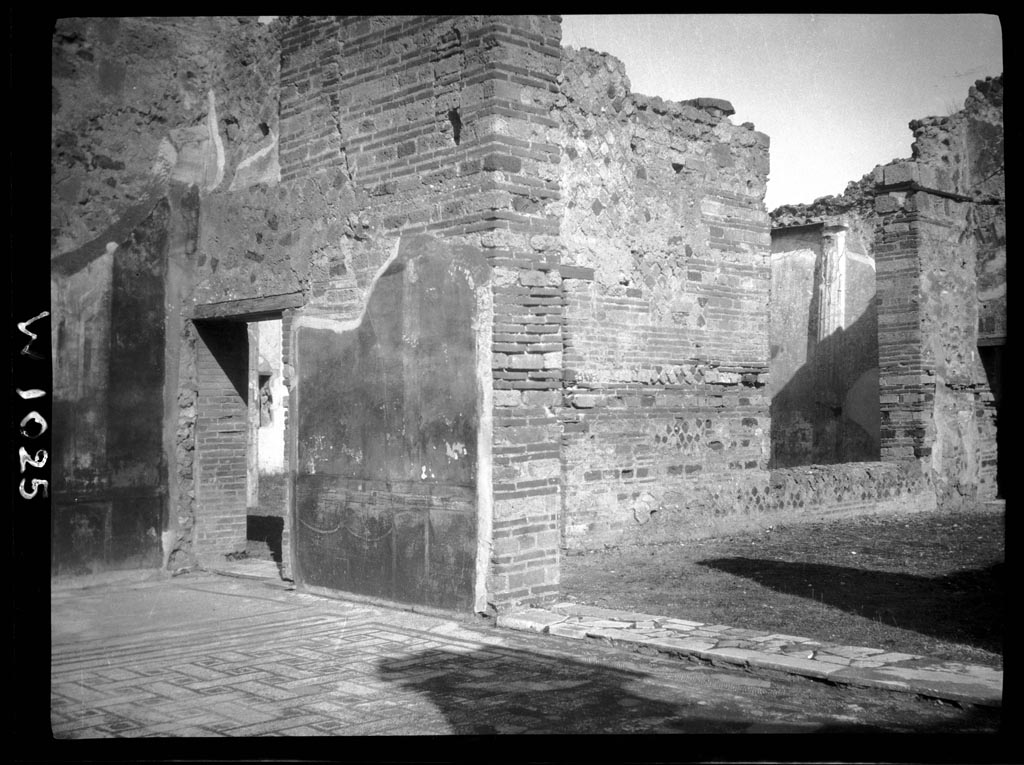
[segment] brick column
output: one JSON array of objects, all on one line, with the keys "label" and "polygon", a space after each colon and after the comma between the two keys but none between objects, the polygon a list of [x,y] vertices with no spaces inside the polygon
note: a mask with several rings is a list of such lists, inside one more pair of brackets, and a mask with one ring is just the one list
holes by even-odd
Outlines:
[{"label": "brick column", "polygon": [[955,507],[980,497],[994,496],[995,487],[989,475],[995,436],[989,402],[991,395],[977,347],[978,304],[974,244],[964,233],[969,227],[969,199],[956,193],[921,187],[918,167],[912,165],[893,165],[882,168],[875,208],[879,216],[875,237],[879,340],[881,432],[881,456],[884,461],[919,461],[921,469],[932,478],[940,506]]}]

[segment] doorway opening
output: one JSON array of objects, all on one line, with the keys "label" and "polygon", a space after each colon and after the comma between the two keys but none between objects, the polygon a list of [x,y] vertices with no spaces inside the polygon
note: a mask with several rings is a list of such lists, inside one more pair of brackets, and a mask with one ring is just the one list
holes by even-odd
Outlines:
[{"label": "doorway opening", "polygon": [[290,553],[289,488],[286,451],[287,389],[284,377],[283,320],[279,313],[275,315],[244,316],[194,320],[198,337],[196,353],[198,392],[196,431],[196,554],[202,564],[213,568],[228,563],[265,563],[285,579],[287,574]]}]

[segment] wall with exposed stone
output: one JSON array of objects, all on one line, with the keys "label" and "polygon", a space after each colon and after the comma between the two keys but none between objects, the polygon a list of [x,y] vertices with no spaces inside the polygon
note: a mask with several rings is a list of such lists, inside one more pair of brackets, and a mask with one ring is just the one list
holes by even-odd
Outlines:
[{"label": "wall with exposed stone", "polygon": [[770,239],[763,199],[768,169],[768,138],[748,125],[734,126],[727,117],[734,111],[726,101],[704,98],[678,103],[632,94],[621,62],[602,53],[566,48],[563,57],[559,118],[562,125],[561,198],[565,313],[564,336],[563,543],[573,549],[697,533],[719,515],[760,513],[768,480],[767,317]]},{"label": "wall with exposed stone", "polygon": [[[235,18],[58,19],[52,39],[51,238],[54,366],[59,378],[71,381],[55,392],[54,431],[72,439],[55,449],[61,459],[77,463],[56,482],[54,494],[55,525],[77,529],[92,547],[82,556],[57,538],[53,570],[63,572],[65,560],[77,571],[140,565],[178,565],[188,558],[194,514],[193,435],[196,387],[178,390],[179,379],[193,379],[192,340],[181,309],[191,294],[203,198],[256,168],[273,177],[276,144],[278,59],[276,38],[253,19]],[[136,464],[131,480],[116,485],[117,438],[124,442],[120,450]],[[154,274],[152,287],[144,287],[146,272]],[[245,161],[259,152],[270,161]],[[93,509],[87,520],[76,508]],[[82,468],[100,477],[87,481]],[[145,367],[147,383],[136,372]]]}]

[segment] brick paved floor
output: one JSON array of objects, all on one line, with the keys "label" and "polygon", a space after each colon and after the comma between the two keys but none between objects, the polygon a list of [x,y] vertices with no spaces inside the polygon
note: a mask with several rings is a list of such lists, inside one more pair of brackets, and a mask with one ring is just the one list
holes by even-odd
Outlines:
[{"label": "brick paved floor", "polygon": [[51,725],[55,738],[412,735],[516,733],[801,732],[992,732],[998,724],[998,712],[960,708],[897,694],[833,687],[801,678],[757,676],[652,656],[648,657],[597,644],[583,646],[567,638],[502,631],[468,619],[449,619],[314,596],[248,580],[196,575],[158,582],[52,593]]}]

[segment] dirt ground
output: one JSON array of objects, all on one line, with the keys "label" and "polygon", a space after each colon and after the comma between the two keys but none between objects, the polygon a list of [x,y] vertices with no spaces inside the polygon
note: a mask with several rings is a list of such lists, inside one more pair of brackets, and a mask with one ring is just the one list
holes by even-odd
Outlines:
[{"label": "dirt ground", "polygon": [[611,549],[562,557],[562,594],[564,601],[809,637],[826,642],[882,648],[1002,668],[1005,593],[1004,568],[1004,511],[980,507],[976,510],[883,516],[871,515],[829,521],[780,525],[757,532],[691,542]]}]

